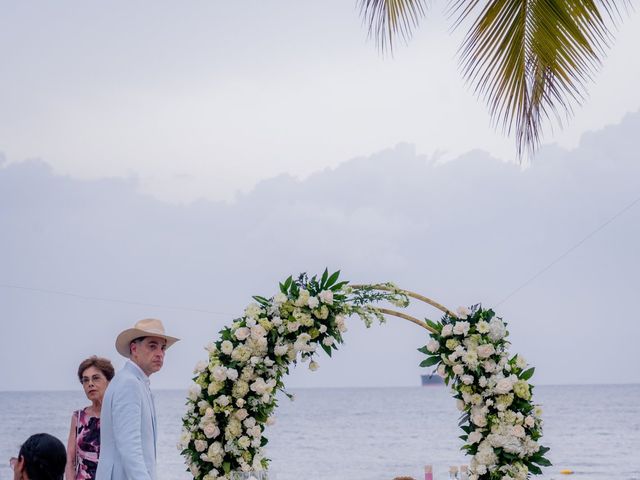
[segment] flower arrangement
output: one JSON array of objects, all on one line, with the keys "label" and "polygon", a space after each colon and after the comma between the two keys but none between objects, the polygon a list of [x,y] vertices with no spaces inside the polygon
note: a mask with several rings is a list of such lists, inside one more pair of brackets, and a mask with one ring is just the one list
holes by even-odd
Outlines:
[{"label": "flower arrangement", "polygon": [[290,277],[280,284],[279,292],[270,298],[254,296],[255,301],[245,309],[244,315],[220,331],[218,340],[207,345],[208,361],[199,362],[194,369],[194,380],[189,390],[182,434],[178,446],[193,477],[199,480],[228,480],[232,471],[261,471],[266,469],[269,461],[264,455],[263,449],[268,439],[263,435],[265,427],[273,422],[273,412],[277,405],[276,391],[282,391],[291,398],[284,388],[283,377],[289,373],[290,366],[299,362],[308,362],[308,368],[314,372],[320,366],[314,358],[319,348],[329,355],[343,342],[343,334],[347,329],[344,318],[353,314],[359,315],[369,327],[376,319],[382,322],[386,319],[380,311],[370,304],[385,300],[399,306],[409,305],[407,296],[390,284],[384,284],[388,291],[379,292],[369,288],[352,288],[345,282],[338,282],[339,272],[331,274],[326,270],[320,278],[301,275],[295,280]]},{"label": "flower arrangement", "polygon": [[533,386],[528,382],[534,372],[520,354],[509,357],[508,331],[505,324],[492,310],[476,305],[468,309],[463,307],[459,308],[456,315],[446,314],[439,323],[426,320],[432,331],[431,340],[420,351],[428,356],[420,365],[424,367],[437,366],[437,371],[453,389],[458,406],[462,413],[460,425],[465,434],[460,437],[466,442],[462,448],[472,455],[469,480],[525,480],[532,474],[542,474],[540,467],[552,465],[545,457],[549,449],[537,443],[542,435],[541,408],[532,403]]},{"label": "flower arrangement", "polygon": [[[549,450],[536,443],[541,435],[540,411],[531,402],[532,387],[527,382],[533,372],[519,355],[509,359],[506,325],[490,311],[476,306],[458,311],[457,315],[429,299],[400,289],[390,283],[374,285],[352,285],[339,279],[339,271],[330,275],[326,269],[319,279],[302,274],[295,279],[291,276],[279,285],[279,291],[270,298],[256,296],[242,316],[219,332],[218,339],[207,345],[208,359],[197,364],[187,400],[187,410],[183,417],[183,430],[178,445],[188,469],[196,480],[229,480],[233,472],[260,472],[268,469],[269,459],[265,457],[264,448],[268,441],[264,435],[265,427],[273,423],[273,414],[277,404],[276,392],[280,391],[291,398],[284,388],[283,380],[292,364],[307,363],[312,372],[320,367],[315,357],[320,348],[329,356],[343,341],[343,335],[347,330],[345,319],[354,314],[360,317],[369,328],[375,320],[385,322],[385,314],[400,316],[431,331],[431,340],[419,350],[427,355],[421,367],[437,366],[438,373],[453,387],[458,404],[463,413],[464,449],[472,456],[470,480],[519,480],[528,478],[529,473],[541,473],[539,466],[550,465],[543,455]],[[440,322],[422,321],[396,311],[373,306],[383,301],[402,308],[409,305],[409,296],[420,299],[447,312]]]}]

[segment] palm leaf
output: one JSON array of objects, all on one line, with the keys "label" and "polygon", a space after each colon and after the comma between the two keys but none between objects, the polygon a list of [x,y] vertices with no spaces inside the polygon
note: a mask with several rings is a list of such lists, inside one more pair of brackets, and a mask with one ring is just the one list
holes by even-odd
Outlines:
[{"label": "palm leaf", "polygon": [[399,37],[406,41],[410,38],[413,30],[418,24],[420,19],[424,16],[427,5],[427,0],[359,0],[360,7],[363,18],[368,25],[369,35],[375,39],[381,51],[393,51],[395,38]]},{"label": "palm leaf", "polygon": [[[552,117],[562,126],[564,121],[585,98],[587,84],[591,82],[612,39],[612,29],[632,5],[629,0],[451,0],[449,10],[455,20],[454,27],[471,23],[460,51],[460,60],[463,74],[475,93],[487,102],[494,124],[510,136],[514,131],[519,158],[526,152],[532,154],[539,146],[543,121]],[[394,38],[399,36],[407,40],[425,12],[427,5],[426,0],[359,0],[363,15],[369,25],[369,34],[375,36],[381,49],[392,49]]]}]

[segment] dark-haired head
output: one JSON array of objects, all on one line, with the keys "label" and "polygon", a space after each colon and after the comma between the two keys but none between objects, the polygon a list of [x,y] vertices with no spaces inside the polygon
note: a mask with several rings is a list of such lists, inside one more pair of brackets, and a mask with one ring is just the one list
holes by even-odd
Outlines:
[{"label": "dark-haired head", "polygon": [[14,478],[24,478],[25,474],[29,480],[62,480],[66,463],[66,451],[64,446],[60,440],[53,436],[46,433],[35,434],[28,438],[20,448],[18,461],[15,468],[15,474]]}]

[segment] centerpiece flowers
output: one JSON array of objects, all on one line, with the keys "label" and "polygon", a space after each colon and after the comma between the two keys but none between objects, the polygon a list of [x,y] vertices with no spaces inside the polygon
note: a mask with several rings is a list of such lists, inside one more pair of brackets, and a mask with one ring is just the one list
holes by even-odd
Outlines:
[{"label": "centerpiece flowers", "polygon": [[291,366],[303,362],[312,372],[320,368],[315,355],[321,350],[330,356],[343,341],[347,316],[358,315],[369,328],[375,320],[385,322],[385,314],[397,315],[419,324],[431,332],[431,340],[419,350],[427,355],[421,366],[436,366],[438,371],[452,387],[463,415],[464,449],[473,456],[471,467],[471,480],[524,479],[531,473],[540,473],[539,465],[549,464],[543,456],[547,449],[538,445],[541,429],[540,411],[530,403],[532,388],[527,382],[533,372],[519,356],[508,359],[505,324],[490,311],[476,307],[460,310],[457,315],[448,311],[440,322],[423,322],[398,312],[374,306],[377,302],[387,302],[401,308],[409,305],[409,296],[421,297],[388,284],[351,286],[345,281],[339,281],[339,271],[330,275],[326,269],[320,278],[302,274],[295,279],[291,277],[279,284],[279,291],[270,298],[255,296],[242,315],[220,331],[217,339],[207,345],[208,359],[196,365],[192,384],[189,389],[181,436],[178,447],[185,459],[186,466],[196,480],[230,480],[232,472],[259,472],[268,469],[269,460],[265,455],[264,448],[268,441],[264,434],[266,426],[272,424],[277,403],[276,393],[280,391],[290,398],[283,381]]}]

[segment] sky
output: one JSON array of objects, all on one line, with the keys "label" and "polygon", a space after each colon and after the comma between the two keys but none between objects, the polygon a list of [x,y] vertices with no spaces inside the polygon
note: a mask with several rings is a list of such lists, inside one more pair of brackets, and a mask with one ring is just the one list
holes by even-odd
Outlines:
[{"label": "sky", "polygon": [[[77,363],[91,354],[106,355],[122,366],[113,345],[117,333],[149,315],[163,319],[169,332],[184,339],[170,350],[164,370],[152,379],[156,388],[187,388],[193,365],[206,356],[202,347],[257,294],[272,296],[279,281],[291,274],[341,268],[344,278],[358,283],[392,281],[454,308],[479,302],[494,308],[511,325],[513,348],[537,367],[535,382],[553,384],[640,382],[634,340],[640,333],[631,305],[638,289],[640,225],[640,166],[637,161],[637,133],[640,129],[640,60],[633,52],[640,39],[640,21],[634,12],[624,23],[585,104],[562,131],[549,132],[540,153],[525,169],[514,162],[514,141],[492,130],[485,108],[467,91],[457,71],[455,55],[460,35],[450,33],[437,3],[413,39],[390,59],[377,53],[351,2],[112,2],[108,4],[65,1],[56,3],[4,1],[0,25],[0,113],[0,390],[75,389]],[[427,338],[415,325],[395,319],[367,330],[353,318],[345,346],[313,374],[299,367],[288,382],[295,387],[418,385],[419,348]],[[414,305],[413,314],[437,319],[438,313]]]},{"label": "sky", "polygon": [[[245,2],[195,1],[187,2],[114,1],[107,3],[64,0],[57,2],[25,2],[4,0],[0,22],[0,55],[3,61],[0,82],[0,148],[9,163],[40,157],[58,173],[84,179],[115,177],[136,178],[142,191],[171,202],[189,202],[199,198],[233,200],[238,192],[248,193],[260,180],[285,173],[304,178],[321,169],[336,166],[354,157],[373,154],[403,141],[415,145],[418,153],[451,159],[472,149],[482,149],[507,162],[514,159],[514,141],[493,130],[485,106],[466,88],[458,70],[456,55],[464,30],[450,33],[450,23],[443,13],[447,2],[435,2],[408,45],[399,45],[393,58],[379,53],[363,26],[355,1],[254,0]],[[565,129],[548,132],[544,140],[574,149],[583,133],[617,122],[640,107],[640,61],[636,50],[640,40],[640,16],[634,11],[620,24],[615,41],[583,107],[579,107]]]}]

